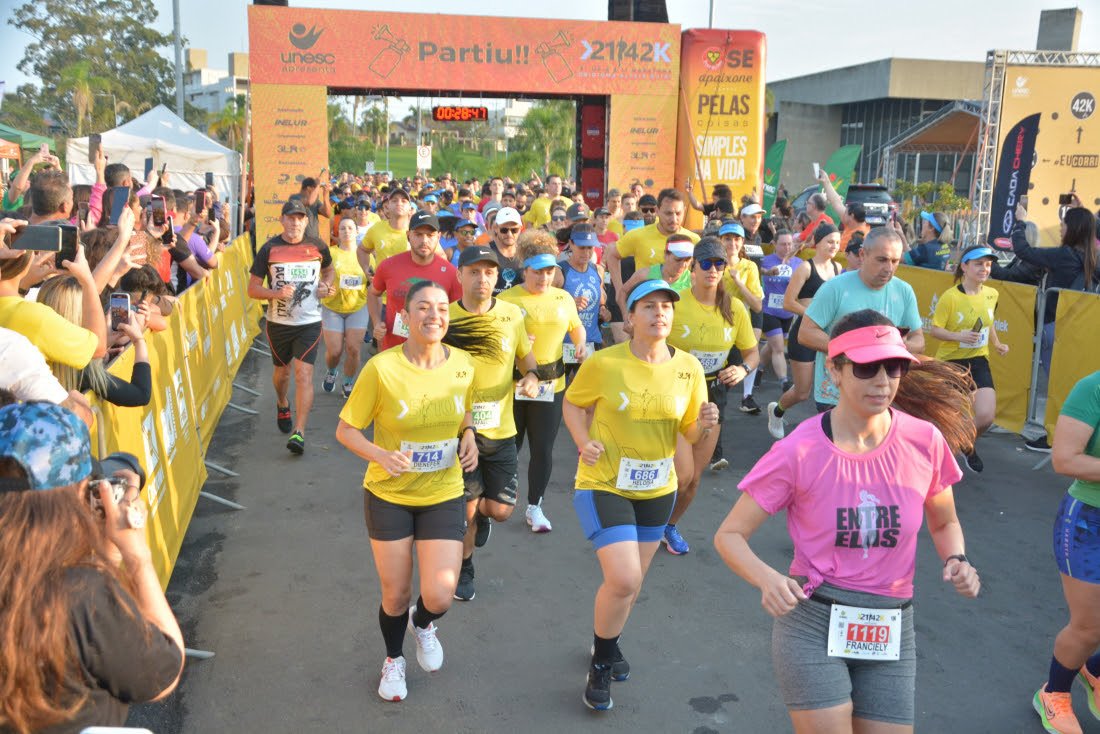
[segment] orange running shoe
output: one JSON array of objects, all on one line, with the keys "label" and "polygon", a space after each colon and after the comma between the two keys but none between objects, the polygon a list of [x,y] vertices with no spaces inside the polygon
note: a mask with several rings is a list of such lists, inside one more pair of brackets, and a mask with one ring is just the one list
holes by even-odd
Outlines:
[{"label": "orange running shoe", "polygon": [[1086,666],[1082,666],[1078,678],[1087,689],[1089,693],[1088,700],[1089,707],[1092,714],[1096,719],[1100,720],[1100,677],[1094,676],[1088,671]]},{"label": "orange running shoe", "polygon": [[1033,700],[1033,706],[1039,715],[1044,729],[1052,734],[1083,734],[1081,727],[1073,711],[1071,693],[1047,692],[1045,683],[1035,694]]}]

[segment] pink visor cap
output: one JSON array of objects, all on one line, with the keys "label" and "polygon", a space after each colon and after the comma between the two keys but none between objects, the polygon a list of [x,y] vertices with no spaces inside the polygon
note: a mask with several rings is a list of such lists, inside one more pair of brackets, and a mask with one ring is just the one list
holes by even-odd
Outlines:
[{"label": "pink visor cap", "polygon": [[893,359],[904,359],[913,362],[920,362],[907,349],[899,330],[893,326],[875,325],[852,330],[840,335],[829,342],[828,357],[834,359],[838,356],[843,355],[852,362],[864,364]]}]

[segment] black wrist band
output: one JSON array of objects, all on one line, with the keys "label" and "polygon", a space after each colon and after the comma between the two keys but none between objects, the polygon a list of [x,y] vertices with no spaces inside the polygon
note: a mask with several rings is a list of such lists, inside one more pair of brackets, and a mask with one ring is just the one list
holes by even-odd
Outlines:
[{"label": "black wrist band", "polygon": [[526,371],[525,376],[528,374],[532,374],[536,376],[536,379],[539,375],[537,369],[530,369]]},{"label": "black wrist band", "polygon": [[944,566],[952,560],[957,560],[961,562],[969,562],[967,558],[964,554],[955,554],[950,556],[945,559]]},{"label": "black wrist band", "polygon": [[460,434],[460,439],[467,430],[473,431],[476,436],[477,432],[476,426],[472,425],[467,425],[461,429]]}]

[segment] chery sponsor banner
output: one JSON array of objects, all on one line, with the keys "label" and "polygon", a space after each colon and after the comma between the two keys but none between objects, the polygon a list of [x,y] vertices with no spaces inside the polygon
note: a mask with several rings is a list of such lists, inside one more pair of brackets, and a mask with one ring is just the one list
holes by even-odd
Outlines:
[{"label": "chery sponsor banner", "polygon": [[508,93],[583,94],[676,94],[680,53],[680,28],[673,24],[580,21],[565,19],[535,19],[249,6],[251,83],[317,85],[330,87],[417,90],[457,90]]},{"label": "chery sponsor banner", "polygon": [[[1029,189],[1018,193],[1028,194],[1028,215],[1039,226],[1041,246],[1057,246],[1060,242],[1060,216],[1059,195],[1075,190],[1085,206],[1095,211],[1100,205],[1100,112],[1097,100],[1100,95],[1100,68],[1010,65],[1006,67],[1001,104],[998,162],[1004,160],[1005,146],[1015,145],[1006,134],[1010,126],[1033,115],[1040,115],[1038,125],[1042,132],[1035,142]],[[991,229],[996,230],[1001,222],[997,216],[995,199],[991,216]]]},{"label": "chery sponsor banner", "polygon": [[[690,178],[697,192],[710,191],[715,184],[724,183],[731,187],[736,202],[746,193],[762,198],[765,121],[764,99],[765,37],[761,32],[716,30],[687,30],[682,37],[680,63],[680,90],[677,143],[676,183],[679,188]],[[701,213],[690,209],[685,226],[696,229],[703,225]]]},{"label": "chery sponsor banner", "polygon": [[1005,135],[1001,148],[992,201],[988,242],[1002,249],[1011,249],[1010,235],[1016,222],[1016,209],[1021,197],[1028,193],[1041,115],[1037,113],[1015,123]]}]

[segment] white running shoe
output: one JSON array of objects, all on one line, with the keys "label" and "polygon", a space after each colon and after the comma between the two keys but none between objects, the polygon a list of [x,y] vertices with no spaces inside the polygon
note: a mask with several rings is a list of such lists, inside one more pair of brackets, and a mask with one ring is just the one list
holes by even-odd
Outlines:
[{"label": "white running shoe", "polygon": [[775,414],[775,410],[778,406],[778,402],[772,402],[767,405],[768,428],[770,434],[776,439],[782,439],[785,435],[785,430],[783,418]]},{"label": "white running shoe", "polygon": [[437,637],[437,630],[433,622],[425,629],[415,628],[412,619],[417,606],[410,607],[408,627],[415,637],[417,648],[417,662],[425,672],[434,672],[440,669],[444,660],[444,655],[442,647]]},{"label": "white running shoe", "polygon": [[525,514],[526,522],[534,533],[546,533],[552,531],[552,525],[541,509],[541,500],[539,504],[531,505],[527,506]]},{"label": "white running shoe", "polygon": [[395,658],[387,657],[383,665],[378,691],[379,695],[383,700],[396,702],[404,700],[407,696],[406,675],[406,662],[403,656]]}]

